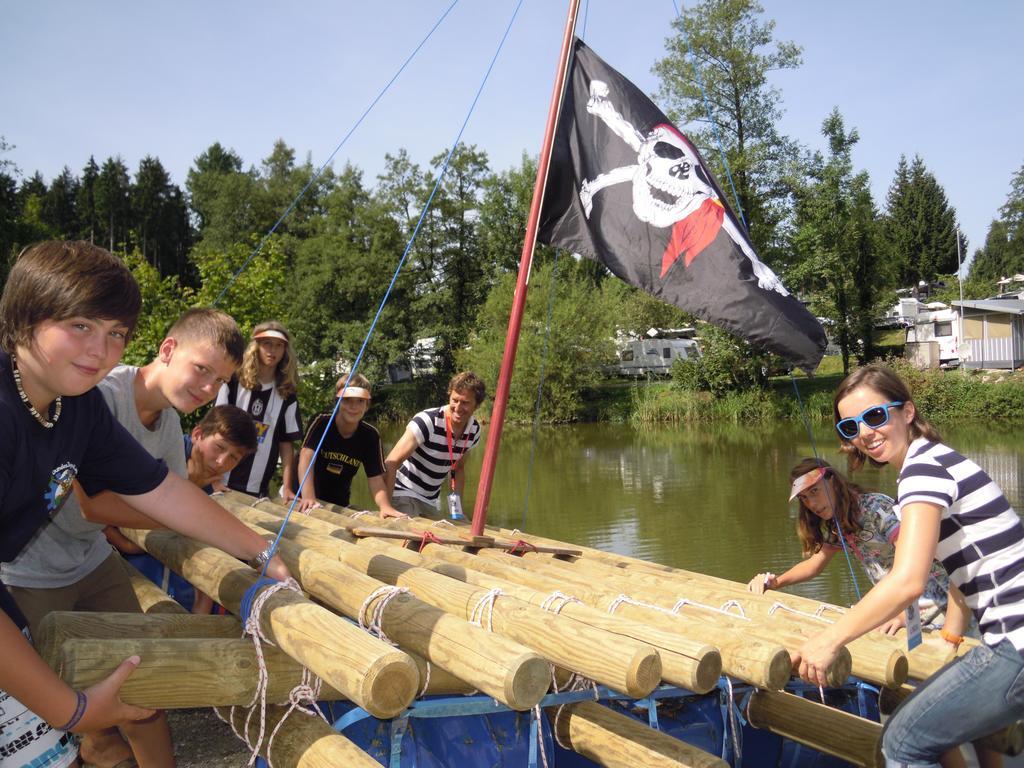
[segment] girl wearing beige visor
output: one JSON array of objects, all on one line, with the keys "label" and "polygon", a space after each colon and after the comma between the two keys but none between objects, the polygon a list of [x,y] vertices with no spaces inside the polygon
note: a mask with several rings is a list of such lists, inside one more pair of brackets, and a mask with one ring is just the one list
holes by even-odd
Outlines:
[{"label": "girl wearing beige visor", "polygon": [[[823,460],[808,458],[801,461],[790,470],[791,488],[790,501],[796,499],[799,505],[797,532],[802,544],[804,559],[778,576],[770,572],[758,573],[748,584],[748,590],[757,594],[810,580],[822,573],[833,557],[845,547],[850,555],[859,560],[873,585],[882,579],[892,567],[900,524],[893,510],[894,500],[885,494],[865,492]],[[942,627],[948,595],[948,576],[939,562],[933,562],[928,584],[919,602],[922,624],[935,628]],[[882,625],[878,628],[891,634],[905,624],[904,613]],[[843,542],[838,538],[842,530]]]}]

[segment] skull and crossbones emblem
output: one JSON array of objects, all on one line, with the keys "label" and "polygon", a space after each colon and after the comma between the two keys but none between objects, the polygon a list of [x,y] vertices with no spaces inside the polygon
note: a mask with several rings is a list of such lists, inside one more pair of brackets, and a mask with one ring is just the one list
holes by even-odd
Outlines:
[{"label": "skull and crossbones emblem", "polygon": [[[583,181],[579,195],[586,217],[590,219],[594,196],[609,186],[629,182],[632,186],[632,209],[639,220],[659,228],[674,227],[670,248],[676,242],[676,228],[685,233],[679,239],[681,250],[690,250],[685,259],[687,264],[713,239],[719,228],[723,228],[751,262],[752,271],[762,289],[775,291],[785,296],[789,294],[776,275],[757,258],[744,235],[740,232],[724,209],[700,162],[690,146],[671,125],[657,125],[646,135],[638,131],[619,112],[608,98],[609,88],[602,80],[592,80],[586,111],[600,119],[637,154],[637,163],[613,169]],[[661,277],[681,254],[667,252]]]}]

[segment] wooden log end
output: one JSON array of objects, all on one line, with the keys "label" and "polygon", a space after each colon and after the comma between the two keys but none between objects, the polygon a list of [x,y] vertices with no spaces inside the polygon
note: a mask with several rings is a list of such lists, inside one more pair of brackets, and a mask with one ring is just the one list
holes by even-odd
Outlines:
[{"label": "wooden log end", "polygon": [[894,689],[899,688],[907,681],[909,673],[909,661],[906,655],[898,650],[894,650],[891,655],[888,663],[886,667],[886,674],[885,687]]},{"label": "wooden log end", "polygon": [[657,650],[650,646],[643,646],[637,649],[628,665],[627,686],[626,693],[635,698],[643,698],[650,694],[658,685],[662,678],[662,663],[661,658]]},{"label": "wooden log end", "polygon": [[361,689],[361,696],[364,708],[373,716],[382,719],[389,719],[396,716],[406,709],[414,698],[419,688],[420,674],[418,667],[409,655],[396,649],[394,652],[381,655],[366,672]]},{"label": "wooden log end", "polygon": [[715,688],[722,673],[722,658],[720,652],[712,646],[707,646],[700,655],[699,660],[691,681],[684,686],[696,693],[705,693]]},{"label": "wooden log end", "polygon": [[548,662],[538,654],[526,653],[509,663],[509,672],[505,679],[504,688],[504,701],[511,708],[518,711],[526,711],[537,705],[547,692],[551,682],[551,672]]},{"label": "wooden log end", "polygon": [[850,675],[852,670],[852,658],[849,650],[844,646],[839,653],[827,672],[827,681],[829,687],[840,687],[846,682]]},{"label": "wooden log end", "polygon": [[788,652],[780,646],[769,658],[764,675],[764,683],[762,687],[771,690],[782,690],[789,681],[793,673],[793,662]]}]

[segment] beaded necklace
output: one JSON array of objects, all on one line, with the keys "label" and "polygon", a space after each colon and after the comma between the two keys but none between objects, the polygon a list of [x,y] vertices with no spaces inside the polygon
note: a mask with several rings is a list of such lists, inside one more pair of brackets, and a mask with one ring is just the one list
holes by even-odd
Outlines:
[{"label": "beaded necklace", "polygon": [[39,424],[48,429],[52,429],[57,422],[61,414],[62,406],[62,399],[60,395],[55,398],[52,420],[48,420],[33,406],[24,390],[20,373],[15,356],[12,354],[10,357],[14,381],[20,398],[30,413],[36,420]]}]

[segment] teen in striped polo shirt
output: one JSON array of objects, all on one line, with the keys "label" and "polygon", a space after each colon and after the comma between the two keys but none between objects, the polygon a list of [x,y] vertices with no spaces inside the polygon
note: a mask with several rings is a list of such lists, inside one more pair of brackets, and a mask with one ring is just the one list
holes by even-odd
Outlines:
[{"label": "teen in striped polo shirt", "polygon": [[1024,715],[1024,526],[996,484],[978,465],[941,443],[938,433],[917,410],[906,384],[887,366],[872,365],[857,370],[841,383],[833,399],[836,427],[854,470],[867,460],[877,465],[890,464],[899,469],[898,506],[902,524],[892,571],[840,620],[804,645],[799,651],[799,672],[805,680],[823,685],[826,668],[843,645],[905,609],[923,591],[933,557],[940,559],[950,575],[950,596],[943,638],[952,649],[960,644],[970,609],[978,621],[984,642],[939,671],[906,700],[884,727],[883,748],[888,765],[931,766],[948,750],[1001,729]]}]

